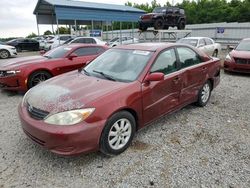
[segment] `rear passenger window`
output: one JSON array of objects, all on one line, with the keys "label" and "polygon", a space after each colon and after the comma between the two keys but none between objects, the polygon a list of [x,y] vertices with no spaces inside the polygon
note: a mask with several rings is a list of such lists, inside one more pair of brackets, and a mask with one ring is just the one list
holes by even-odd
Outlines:
[{"label": "rear passenger window", "polygon": [[210,45],[214,43],[210,40],[211,39],[206,38],[205,37],[205,41],[207,45]]},{"label": "rear passenger window", "polygon": [[83,56],[92,55],[96,55],[100,53],[100,51],[99,47],[85,47],[83,48],[79,48],[72,53],[74,53],[78,56]]},{"label": "rear passenger window", "polygon": [[165,74],[165,75],[169,73],[173,72],[177,70],[176,57],[174,49],[169,49],[171,50],[167,50],[161,53],[157,58],[151,69],[151,73],[154,72],[161,72]]},{"label": "rear passenger window", "polygon": [[190,66],[201,63],[202,62],[200,56],[195,52],[191,49],[190,48],[180,47],[181,48],[177,48],[177,50],[179,57],[181,65],[181,68],[189,67]]}]

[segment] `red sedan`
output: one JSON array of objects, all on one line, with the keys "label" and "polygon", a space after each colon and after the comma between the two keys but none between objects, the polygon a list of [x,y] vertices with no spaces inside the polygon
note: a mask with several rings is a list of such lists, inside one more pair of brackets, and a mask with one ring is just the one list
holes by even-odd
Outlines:
[{"label": "red sedan", "polygon": [[177,110],[191,103],[195,103],[200,106],[205,106],[209,100],[212,90],[219,84],[220,78],[220,62],[218,58],[212,58],[197,50],[189,46],[179,44],[147,43],[143,43],[116,47],[108,50],[94,60],[84,68],[81,72],[77,71],[68,73],[51,79],[29,90],[24,97],[22,102],[19,106],[19,114],[23,130],[30,139],[55,153],[63,155],[70,155],[99,150],[108,155],[117,155],[124,151],[130,144],[136,131],[144,127],[161,116]]},{"label": "red sedan", "polygon": [[224,62],[224,70],[230,72],[235,72],[250,73],[250,38],[246,38],[248,39],[243,39],[236,47],[236,48],[229,53],[226,57],[225,61]]},{"label": "red sedan", "polygon": [[65,46],[61,46],[52,50],[48,52],[42,56],[38,56],[24,57],[15,59],[0,63],[0,88],[8,90],[14,90],[25,91],[38,84],[54,76],[74,70],[85,66],[87,62],[91,61],[106,50],[108,48],[105,46],[96,45],[78,44],[73,44]]}]

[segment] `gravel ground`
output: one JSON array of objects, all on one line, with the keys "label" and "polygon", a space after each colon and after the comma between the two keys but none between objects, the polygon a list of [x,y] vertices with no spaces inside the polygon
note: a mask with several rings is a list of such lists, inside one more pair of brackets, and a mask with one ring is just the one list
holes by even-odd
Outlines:
[{"label": "gravel ground", "polygon": [[126,187],[232,187],[250,187],[250,83],[250,76],[235,74],[230,75],[222,73],[220,85],[215,89],[207,106],[202,108],[191,105],[175,113],[165,116],[139,132],[134,139],[132,146],[126,151],[120,155],[112,158],[105,157],[98,152],[76,157],[61,157],[51,153],[32,143],[24,134],[21,129],[17,113],[17,107],[23,96],[4,91],[0,92],[0,163],[0,187]]}]

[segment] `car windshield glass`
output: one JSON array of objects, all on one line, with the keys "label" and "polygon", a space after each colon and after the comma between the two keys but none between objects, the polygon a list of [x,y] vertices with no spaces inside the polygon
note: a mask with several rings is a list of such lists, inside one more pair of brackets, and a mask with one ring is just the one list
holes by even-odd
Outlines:
[{"label": "car windshield glass", "polygon": [[146,65],[152,54],[152,52],[146,51],[137,50],[115,49],[110,49],[98,57],[94,60],[87,66],[86,65],[85,70],[93,76],[105,79],[114,80],[112,81],[130,82],[136,80],[139,75],[142,71]]},{"label": "car windshield glass", "polygon": [[181,40],[177,41],[177,43],[181,43],[190,45],[196,47],[198,42],[198,40],[196,39],[179,39]]},{"label": "car windshield glass", "polygon": [[154,9],[153,12],[154,13],[161,13],[167,10],[165,9],[167,8],[160,7],[158,7]]},{"label": "car windshield glass", "polygon": [[238,45],[235,50],[240,51],[250,51],[250,41],[241,41]]},{"label": "car windshield glass", "polygon": [[1,45],[5,45],[5,43],[1,41],[0,42]]},{"label": "car windshield glass", "polygon": [[68,54],[68,50],[69,51],[73,48],[62,46],[51,50],[44,54],[44,58],[45,57],[52,59],[56,58],[60,58],[64,57],[67,52]]},{"label": "car windshield glass", "polygon": [[110,42],[114,42],[118,40],[119,38],[117,36],[115,39],[114,37],[111,41],[110,39]]}]

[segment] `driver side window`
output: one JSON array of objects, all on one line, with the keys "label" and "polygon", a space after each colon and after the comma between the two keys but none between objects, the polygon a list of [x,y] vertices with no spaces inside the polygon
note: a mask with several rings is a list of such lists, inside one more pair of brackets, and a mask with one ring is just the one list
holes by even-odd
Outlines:
[{"label": "driver side window", "polygon": [[151,73],[156,72],[160,72],[166,75],[167,74],[171,73],[177,70],[177,62],[175,53],[174,49],[170,49],[163,52],[159,55],[151,68]]}]

